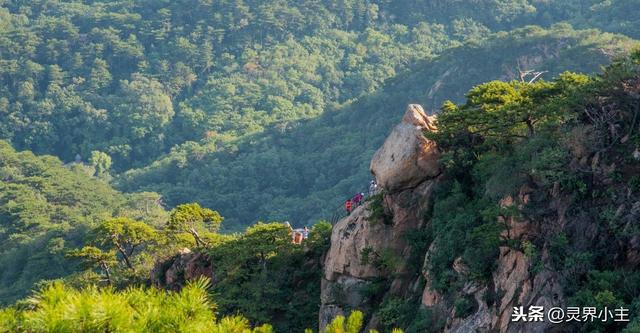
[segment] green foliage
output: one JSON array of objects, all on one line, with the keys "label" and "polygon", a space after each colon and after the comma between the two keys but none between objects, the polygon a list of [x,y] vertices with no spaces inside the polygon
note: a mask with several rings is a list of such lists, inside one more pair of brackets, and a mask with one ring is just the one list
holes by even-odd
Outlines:
[{"label": "green foliage", "polygon": [[436,251],[432,253],[429,259],[429,270],[434,278],[434,288],[441,290],[446,290],[452,287],[457,279],[452,269],[452,264],[457,257],[461,257],[470,270],[470,277],[483,280],[490,276],[498,253],[498,248],[502,243],[500,236],[503,226],[496,223],[496,218],[491,201],[484,198],[474,198],[465,193],[462,185],[457,182],[450,184],[445,184],[438,192],[438,198],[435,202],[431,229],[436,245]]},{"label": "green foliage", "polygon": [[537,248],[532,242],[528,241],[522,241],[522,251],[527,259],[529,260],[530,265],[529,269],[532,274],[538,274],[542,269],[542,262],[540,256],[539,250]]},{"label": "green foliage", "polygon": [[[455,296],[454,306],[463,318],[474,310],[471,301],[460,297],[459,289],[470,279],[481,281],[491,277],[500,246],[508,246],[523,253],[530,264],[529,271],[533,275],[550,268],[557,269],[570,306],[594,306],[601,308],[633,307],[638,302],[639,288],[616,288],[616,286],[637,286],[637,274],[612,261],[610,256],[623,255],[626,250],[620,244],[637,234],[624,210],[624,200],[633,194],[626,180],[632,181],[633,162],[626,156],[634,147],[609,132],[606,128],[620,128],[621,132],[630,133],[636,130],[635,117],[637,101],[632,102],[628,95],[618,93],[629,82],[637,80],[640,69],[629,57],[617,60],[600,75],[588,77],[567,72],[550,82],[493,82],[473,88],[467,95],[467,102],[461,105],[445,102],[439,121],[439,132],[429,134],[444,151],[442,162],[449,172],[437,192],[430,226],[435,245],[427,260],[435,288],[444,294]],[[556,218],[558,198],[564,198],[562,217],[579,225],[593,225],[603,237],[596,240],[556,230],[557,225],[545,223]],[[534,235],[518,244],[516,239],[506,242],[502,238],[504,228],[520,221],[531,221],[551,235],[547,237]],[[580,330],[599,332],[622,330],[626,324],[593,322],[580,326]],[[589,161],[598,165],[600,157],[608,163],[619,160],[622,165],[608,170],[585,170],[580,167]],[[610,120],[602,120],[603,113],[604,105],[612,108]],[[596,151],[603,154],[591,159],[584,157]],[[586,241],[590,242],[589,252],[584,251]]]},{"label": "green foliage", "polygon": [[393,331],[395,327],[403,327],[405,332],[410,333],[439,331],[444,328],[444,324],[443,320],[437,320],[434,317],[434,312],[430,309],[421,306],[421,300],[417,297],[413,297],[409,299],[404,299],[396,297],[391,297],[386,299],[377,307],[376,316],[379,320],[381,326],[386,332]]},{"label": "green foliage", "polygon": [[444,330],[446,323],[446,319],[441,316],[438,318],[436,317],[436,313],[433,309],[421,307],[413,308],[415,312],[412,317],[405,330],[408,333],[414,333],[434,331],[438,332],[439,331]]},{"label": "green foliage", "polygon": [[638,175],[634,175],[629,181],[629,188],[634,192],[640,192],[640,176]]},{"label": "green foliage", "polygon": [[565,233],[558,233],[552,240],[549,249],[550,260],[555,269],[560,269],[563,267],[565,260],[568,243],[568,239]]},{"label": "green foliage", "polygon": [[487,280],[495,268],[495,263],[499,253],[499,246],[503,244],[500,234],[505,229],[503,225],[496,223],[486,223],[472,229],[468,236],[468,245],[462,256],[463,260],[469,267],[471,275],[474,278]]},{"label": "green foliage", "polygon": [[[420,102],[431,112],[444,103],[435,139],[444,151],[442,162],[450,176],[437,198],[431,225],[411,243],[417,250],[436,242],[430,265],[437,288],[448,289],[467,278],[486,279],[501,242],[496,217],[509,215],[495,206],[496,200],[516,193],[525,184],[589,196],[592,185],[588,178],[568,171],[571,147],[561,134],[580,120],[589,94],[619,89],[619,82],[637,68],[638,53],[617,62],[599,79],[563,71],[592,71],[632,46],[633,40],[607,31],[638,38],[637,1],[478,1],[474,2],[346,0],[335,3],[312,1],[198,1],[44,1],[4,1],[0,8],[0,136],[20,149],[53,154],[69,163],[79,154],[81,162],[64,165],[56,158],[16,152],[6,142],[0,142],[0,302],[14,301],[41,279],[54,279],[78,271],[63,255],[68,251],[89,266],[119,274],[148,267],[158,235],[139,220],[159,229],[166,225],[173,243],[166,248],[207,245],[220,265],[219,309],[227,314],[245,313],[253,323],[280,317],[273,325],[286,331],[313,323],[319,285],[307,282],[318,278],[320,253],[325,252],[330,228],[326,223],[314,228],[303,249],[292,245],[287,231],[279,226],[260,224],[239,235],[219,236],[221,215],[203,207],[215,207],[226,216],[225,230],[236,231],[259,220],[291,220],[309,224],[330,213],[346,195],[369,180],[367,163],[408,101]],[[571,272],[583,272],[594,263],[589,253],[573,253],[557,262]],[[168,219],[158,193],[121,194],[105,184],[112,179],[119,190],[158,190],[167,206],[176,207]],[[392,271],[398,258],[383,250],[375,257],[379,266]],[[518,70],[548,71],[542,81],[520,80]],[[462,278],[451,269],[452,261],[460,256],[472,274]],[[392,221],[375,201],[372,215],[387,225]],[[220,325],[245,327],[243,318],[221,319]],[[541,203],[532,200],[521,214],[535,214]],[[91,229],[103,236],[89,246]],[[0,317],[22,316],[7,309]],[[85,271],[75,279],[96,275]],[[295,315],[304,307],[305,319]],[[566,246],[560,239],[556,251]],[[614,173],[614,181],[626,179]]]},{"label": "green foliage", "polygon": [[393,216],[385,210],[383,203],[384,193],[380,192],[367,199],[370,203],[368,207],[370,210],[370,216],[369,221],[373,224],[377,223],[381,221],[385,225],[391,225],[393,222]]},{"label": "green foliage", "polygon": [[110,272],[112,266],[114,266],[117,262],[114,251],[105,252],[98,248],[91,246],[86,246],[80,249],[74,249],[67,252],[66,256],[70,258],[76,258],[81,260],[83,268],[90,269],[99,268],[105,276],[107,284],[111,284],[112,280]]},{"label": "green foliage", "polygon": [[[216,207],[227,219],[225,229],[238,232],[258,220],[290,220],[310,224],[331,213],[344,197],[369,180],[367,163],[408,101],[421,102],[432,112],[445,100],[460,101],[472,86],[494,79],[518,79],[517,69],[547,71],[544,78],[552,78],[564,70],[593,71],[630,46],[631,39],[594,30],[573,30],[565,21],[583,29],[593,27],[637,37],[636,20],[623,0],[602,3],[574,1],[489,1],[449,4],[431,0],[417,3],[357,0],[336,4],[306,0],[298,2],[282,1],[267,4],[254,0],[240,2],[225,0],[214,6],[207,1],[184,0],[155,3],[123,1],[95,2],[45,0],[35,3],[3,3],[0,7],[0,57],[0,138],[9,140],[19,149],[52,154],[69,163],[78,154],[84,162],[90,159],[100,177],[106,179],[107,159],[91,156],[103,151],[113,161],[109,172],[120,189],[128,191],[159,191],[170,208],[185,202],[198,202],[205,207]],[[521,128],[523,121],[515,116],[553,112],[555,108],[509,109]],[[534,92],[514,86],[517,101],[548,92],[541,83]],[[389,111],[389,105],[398,105],[397,111]]]},{"label": "green foliage", "polygon": [[204,231],[217,232],[223,219],[219,213],[210,209],[201,207],[198,203],[191,203],[189,204],[183,204],[178,206],[171,211],[167,226],[168,230],[180,232],[186,232],[190,234],[194,237],[197,246],[204,245],[206,242],[201,238],[200,233]]},{"label": "green foliage", "polygon": [[[586,306],[595,307],[601,309],[605,307],[612,309],[623,307],[634,311],[640,296],[640,291],[637,287],[640,280],[640,276],[638,272],[623,270],[599,271],[593,270],[588,273],[585,281],[580,282],[579,288],[575,294],[569,298],[568,303],[574,306],[578,306],[582,307]],[[621,331],[625,324],[620,322],[610,321],[605,323],[596,321],[585,324],[584,329],[594,332]],[[628,330],[631,330],[634,325],[629,325]]]},{"label": "green foliage", "polygon": [[411,250],[411,254],[407,261],[410,268],[416,271],[421,270],[424,263],[424,255],[433,241],[432,229],[428,228],[424,228],[419,230],[412,230],[406,233],[405,236],[407,243]]},{"label": "green foliage", "polygon": [[416,305],[398,298],[389,298],[382,302],[376,313],[380,321],[383,326],[390,329],[394,327],[403,326],[412,321],[411,315],[414,311]]},{"label": "green foliage", "polygon": [[[180,293],[166,293],[160,290],[135,287],[135,280],[126,281],[124,290],[117,292],[110,286],[104,289],[97,288],[96,284],[120,286],[128,268],[126,264],[117,265],[116,251],[124,261],[125,256],[120,249],[134,261],[138,256],[166,251],[166,247],[152,248],[149,244],[155,240],[157,232],[141,222],[125,218],[113,218],[99,225],[92,233],[95,243],[110,249],[106,252],[96,247],[88,246],[66,252],[68,257],[80,259],[84,268],[100,270],[101,276],[83,274],[67,279],[71,283],[77,284],[75,278],[84,278],[81,291],[70,289],[57,282],[47,285],[43,291],[30,299],[14,320],[0,323],[10,332],[25,330],[39,332],[54,327],[54,331],[103,331],[107,328],[140,332],[186,331],[249,332],[249,323],[270,321],[273,325],[265,325],[254,328],[252,332],[294,331],[317,326],[317,312],[319,308],[320,287],[317,282],[321,274],[320,261],[329,245],[330,224],[322,222],[312,228],[309,236],[301,246],[291,243],[290,229],[281,223],[257,224],[249,228],[243,234],[220,236],[205,246],[216,266],[216,282],[214,286],[203,280],[189,281]],[[354,316],[346,325],[352,330],[363,323]],[[215,321],[217,311],[228,317]],[[14,309],[0,310],[1,318]],[[210,303],[210,293],[215,296],[217,304]],[[239,317],[237,313],[246,313],[246,317]],[[54,303],[48,303],[48,299],[55,299]],[[103,310],[112,306],[118,309]],[[133,310],[142,307],[144,311]]]},{"label": "green foliage", "polygon": [[114,218],[103,222],[93,230],[93,242],[112,249],[120,254],[125,263],[128,268],[133,270],[132,256],[143,247],[153,242],[158,242],[158,234],[152,227],[143,222],[133,220],[129,218]]},{"label": "green foliage", "polygon": [[10,313],[16,316],[10,321],[0,320],[0,329],[4,332],[96,332],[115,331],[144,332],[271,332],[270,326],[266,325],[251,329],[247,320],[239,316],[227,317],[216,320],[216,305],[211,300],[207,290],[211,284],[206,280],[197,280],[189,284],[179,292],[166,292],[155,289],[132,288],[119,292],[109,289],[100,289],[92,287],[81,290],[71,289],[60,283],[55,283],[45,288],[27,300],[28,306],[20,310],[9,308],[0,311],[0,318],[7,317]]},{"label": "green foliage", "polygon": [[[280,123],[259,131],[248,137],[232,140],[217,129],[215,135],[199,143],[191,142],[174,147],[172,152],[148,166],[125,172],[117,181],[120,188],[130,190],[144,189],[161,192],[169,205],[197,201],[206,206],[215,207],[226,217],[225,230],[236,231],[256,220],[291,220],[310,224],[324,216],[330,216],[344,201],[344,197],[366,184],[370,177],[368,166],[371,156],[400,116],[408,100],[423,104],[429,112],[435,112],[444,99],[460,101],[472,86],[489,80],[502,78],[517,79],[518,59],[543,59],[532,68],[549,71],[544,78],[558,77],[564,70],[595,71],[608,60],[602,53],[589,51],[603,49],[612,54],[627,50],[631,44],[629,40],[593,31],[575,31],[565,25],[546,29],[531,27],[507,33],[491,35],[484,41],[441,52],[441,57],[412,62],[405,71],[397,70],[397,75],[372,93],[365,94],[341,104],[326,101],[323,113],[305,121]],[[473,162],[473,152],[456,145],[461,153],[450,158],[464,169],[466,161]],[[420,48],[433,44],[413,45],[410,53],[418,56]],[[428,26],[423,33],[426,39],[436,32],[436,28]],[[557,57],[538,50],[541,45],[558,53]],[[540,90],[523,94],[525,100],[533,99]],[[539,114],[546,110],[542,108],[533,110]],[[555,113],[556,108],[549,107],[548,112]],[[396,105],[395,110],[389,111],[389,105]],[[200,108],[206,110],[206,104]]]},{"label": "green foliage", "polygon": [[460,141],[457,137],[462,136],[482,144],[473,144],[476,154],[491,149],[501,150],[504,146],[520,139],[533,136],[540,130],[552,125],[556,126],[568,121],[576,115],[569,109],[555,106],[557,99],[576,89],[579,85],[585,85],[588,81],[586,77],[571,73],[562,73],[556,82],[547,82],[540,80],[530,83],[514,81],[510,82],[494,81],[474,87],[466,95],[466,103],[459,107],[449,103],[444,105],[438,119],[438,132],[433,134],[434,139],[446,148]]},{"label": "green foliage", "polygon": [[56,158],[49,156],[36,156],[29,152],[17,152],[6,142],[0,140],[0,219],[2,223],[0,229],[0,303],[10,302],[24,296],[38,280],[56,279],[77,271],[77,265],[65,258],[65,251],[83,246],[88,236],[88,232],[102,222],[116,215],[133,217],[144,220],[161,218],[165,211],[157,202],[157,195],[152,193],[125,195],[114,190],[108,185],[86,173],[83,165],[75,164],[64,165]]},{"label": "green foliage", "polygon": [[95,168],[95,175],[100,178],[104,178],[109,176],[109,171],[111,167],[112,163],[110,156],[105,153],[98,151],[92,151],[91,156],[89,160],[89,164]]},{"label": "green foliage", "polygon": [[361,250],[360,255],[360,263],[363,265],[373,265],[377,269],[384,272],[394,273],[401,263],[399,259],[392,249],[388,248],[384,248],[379,251],[377,251],[371,247],[366,247]]},{"label": "green foliage", "polygon": [[467,296],[461,297],[456,299],[454,303],[455,315],[458,318],[464,318],[472,314],[474,310],[475,301],[472,297]]},{"label": "green foliage", "polygon": [[212,289],[221,313],[225,315],[241,313],[253,322],[271,322],[276,330],[284,332],[301,331],[307,327],[317,327],[320,291],[321,259],[329,245],[330,231],[330,224],[321,221],[311,229],[309,236],[301,245],[292,244],[289,228],[281,223],[259,223],[247,229],[245,233],[236,235],[216,244],[210,244],[207,249],[211,260],[215,263],[216,281]]},{"label": "green foliage", "polygon": [[330,245],[330,239],[332,231],[331,223],[323,220],[318,222],[314,224],[310,231],[309,236],[305,241],[305,245],[314,253],[320,254],[324,253],[329,249]]},{"label": "green foliage", "polygon": [[[444,151],[442,162],[448,170],[449,178],[441,186],[434,204],[431,230],[436,247],[428,261],[436,290],[448,291],[468,279],[483,280],[491,277],[500,246],[506,245],[501,238],[505,220],[513,216],[515,220],[542,219],[547,199],[523,196],[521,189],[532,188],[549,193],[558,191],[584,198],[588,192],[588,187],[580,173],[570,164],[576,150],[588,143],[591,138],[584,134],[583,113],[595,94],[602,94],[623,79],[636,74],[638,69],[623,59],[610,66],[601,77],[592,77],[565,72],[552,81],[518,82],[491,82],[472,88],[467,95],[467,100],[462,106],[446,101],[438,118],[438,132],[428,134]],[[534,274],[544,269],[540,251],[531,241],[523,242],[521,249],[531,262],[530,270]],[[568,258],[559,258],[557,252],[567,244],[560,239],[553,244],[552,255],[557,265],[570,265]],[[467,269],[457,273],[452,270],[453,260],[460,257]],[[506,198],[514,203],[499,209],[495,203]],[[622,181],[622,174],[617,177],[606,175],[614,181]],[[612,232],[621,235],[614,227],[610,226]],[[614,216],[612,211],[606,216]]]},{"label": "green foliage", "polygon": [[365,246],[360,252],[360,262],[362,265],[366,265],[370,264],[371,260],[371,255],[372,257],[374,249],[370,246]]},{"label": "green foliage", "polygon": [[344,316],[336,316],[330,324],[325,328],[324,333],[357,333],[361,332],[364,316],[362,312],[358,311],[352,311],[346,320]]}]

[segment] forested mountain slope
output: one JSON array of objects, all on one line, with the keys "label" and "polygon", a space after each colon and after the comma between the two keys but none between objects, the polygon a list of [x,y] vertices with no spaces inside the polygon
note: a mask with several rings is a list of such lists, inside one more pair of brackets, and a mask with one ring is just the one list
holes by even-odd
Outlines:
[{"label": "forested mountain slope", "polygon": [[[8,332],[73,331],[85,332],[119,330],[138,332],[298,332],[307,327],[314,331],[317,317],[321,333],[388,332],[637,332],[640,322],[636,314],[639,301],[640,229],[636,228],[640,210],[640,131],[640,49],[615,61],[597,76],[563,72],[554,79],[529,82],[495,80],[479,84],[466,91],[463,103],[444,102],[437,116],[428,117],[420,106],[413,103],[373,157],[370,165],[382,189],[333,226],[326,222],[316,223],[302,244],[292,243],[290,226],[282,223],[256,224],[240,234],[217,234],[222,217],[195,204],[178,205],[165,220],[167,227],[153,232],[166,235],[175,246],[191,246],[168,259],[159,261],[150,279],[154,287],[141,287],[139,282],[114,286],[105,265],[91,265],[86,272],[108,278],[99,283],[85,282],[80,290],[68,286],[69,281],[49,283],[25,301],[0,309],[0,330]],[[95,228],[116,236],[99,238],[99,245],[105,252],[150,227],[143,222],[118,218],[103,222]],[[564,309],[559,317],[535,321],[531,306],[539,306],[548,314],[551,308]],[[142,246],[133,256],[138,258],[171,251],[170,249]],[[121,268],[118,274],[135,272],[140,266],[128,267],[122,255],[108,264]],[[522,306],[527,320],[511,320]],[[576,307],[580,315],[574,317],[569,310]]]},{"label": "forested mountain slope", "polygon": [[151,224],[157,224],[164,219],[164,209],[158,205],[159,195],[152,193],[123,194],[114,190],[103,181],[92,177],[96,170],[92,165],[72,164],[65,167],[55,156],[36,156],[29,152],[16,152],[6,141],[0,141],[0,303],[5,303],[24,296],[38,281],[59,278],[73,272],[78,268],[75,263],[64,258],[65,252],[84,243],[88,231],[112,216],[119,215],[135,218],[143,218]]},{"label": "forested mountain slope", "polygon": [[393,121],[403,112],[402,105],[416,102],[425,105],[430,112],[435,112],[446,98],[460,102],[464,93],[474,85],[489,79],[519,80],[519,69],[546,71],[542,78],[551,78],[566,70],[595,72],[614,55],[629,49],[636,42],[623,36],[601,33],[596,30],[577,31],[566,25],[558,25],[548,30],[536,27],[521,28],[510,33],[495,34],[483,42],[451,49],[433,60],[420,61],[387,82],[378,90],[340,108],[338,112],[331,112],[288,129],[273,129],[220,148],[210,144],[185,144],[146,168],[126,172],[117,184],[128,190],[142,189],[161,192],[169,203],[176,204],[193,198],[207,206],[216,207],[227,219],[227,228],[261,219],[268,220],[288,219],[300,225],[330,216],[348,195],[365,189],[369,180],[368,164],[372,154],[387,134]]},{"label": "forested mountain slope", "polygon": [[[568,69],[592,71],[625,43],[622,39],[594,31],[576,33],[563,26],[539,34],[557,39],[558,48],[546,43],[543,51],[525,43],[537,33],[503,33],[532,24],[547,27],[563,21],[581,29],[594,28],[638,38],[637,20],[632,9],[636,1],[590,1],[492,0],[471,2],[413,1],[220,1],[198,0],[160,1],[138,0],[118,1],[42,0],[1,2],[0,13],[0,138],[10,140],[15,148],[56,155],[67,163],[78,156],[86,162],[93,150],[105,153],[113,160],[112,175],[140,168],[117,183],[126,190],[152,187],[161,191],[171,206],[187,200],[213,204],[228,218],[227,228],[239,229],[259,219],[288,218],[300,224],[317,220],[332,203],[333,197],[348,195],[365,181],[366,152],[384,136],[390,125],[372,124],[366,131],[357,128],[340,131],[353,137],[323,156],[323,161],[337,160],[338,173],[316,172],[311,166],[289,166],[293,155],[310,162],[316,156],[278,146],[300,128],[307,129],[307,136],[318,137],[333,129],[322,126],[336,113],[368,114],[364,107],[372,97],[388,95],[393,88],[378,92],[387,79],[405,80],[405,72],[425,73],[410,90],[426,89],[424,94],[407,94],[407,98],[428,99],[427,105],[436,109],[444,98],[458,99],[470,84],[455,89],[450,82],[481,81],[496,78],[513,78],[517,68],[553,71]],[[276,183],[254,183],[261,173],[239,162],[243,157],[258,158],[250,146],[263,140],[268,147],[262,154],[265,170],[272,170]],[[498,60],[504,51],[522,58],[520,64],[513,57],[502,65],[487,66],[483,58]],[[456,72],[449,61],[478,64]],[[183,151],[192,151],[195,159],[210,156],[195,163],[186,161]],[[167,160],[177,160],[175,167],[166,168]],[[326,142],[314,141],[313,146],[327,147]],[[556,65],[546,65],[551,57]],[[171,177],[159,179],[157,173]],[[339,161],[350,156],[354,161]]]}]

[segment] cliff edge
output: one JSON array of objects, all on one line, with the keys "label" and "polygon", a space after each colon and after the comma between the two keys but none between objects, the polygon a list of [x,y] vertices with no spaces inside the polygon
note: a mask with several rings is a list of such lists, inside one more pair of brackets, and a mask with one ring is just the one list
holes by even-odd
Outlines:
[{"label": "cliff edge", "polygon": [[360,309],[369,314],[368,328],[377,327],[376,318],[370,314],[379,301],[379,288],[385,288],[384,297],[407,297],[418,291],[419,275],[406,259],[412,255],[406,236],[422,228],[425,222],[424,217],[431,204],[430,198],[440,174],[438,163],[439,153],[435,143],[425,138],[424,131],[435,131],[434,118],[427,116],[420,105],[410,104],[400,124],[395,127],[380,149],[375,154],[371,164],[371,169],[382,191],[336,224],[333,229],[330,248],[325,261],[321,292],[320,327],[324,328],[335,316],[345,314],[352,309]]}]

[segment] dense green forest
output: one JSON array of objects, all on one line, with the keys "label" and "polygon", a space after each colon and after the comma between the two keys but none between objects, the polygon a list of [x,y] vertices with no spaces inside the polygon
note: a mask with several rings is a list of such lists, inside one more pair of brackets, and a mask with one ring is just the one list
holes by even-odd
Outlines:
[{"label": "dense green forest", "polygon": [[160,192],[168,202],[179,203],[195,197],[209,207],[232,207],[233,215],[226,215],[232,224],[261,219],[291,220],[301,224],[311,223],[319,216],[329,216],[343,202],[343,197],[366,188],[370,177],[367,164],[408,102],[417,102],[435,109],[448,97],[459,101],[469,88],[488,79],[516,79],[505,74],[505,68],[517,75],[518,61],[534,63],[535,67],[550,71],[544,75],[551,77],[564,70],[578,70],[597,71],[600,64],[608,61],[602,50],[616,54],[634,45],[628,38],[593,31],[576,31],[565,25],[558,25],[549,30],[533,27],[523,28],[508,34],[500,34],[479,45],[460,47],[447,52],[433,61],[424,60],[406,71],[389,80],[378,90],[346,105],[337,112],[330,112],[283,132],[275,128],[238,142],[232,150],[214,151],[209,144],[200,145],[188,144],[181,146],[148,167],[127,172],[118,180],[122,188],[130,190],[142,189]]},{"label": "dense green forest", "polygon": [[[186,322],[176,310],[176,322],[159,323],[167,331],[194,328],[226,331],[220,324],[246,328],[266,324],[281,332],[317,327],[320,263],[328,241],[328,224],[316,223],[308,246],[294,247],[283,224],[255,222],[290,221],[295,226],[310,225],[330,216],[345,197],[362,190],[369,182],[368,162],[408,103],[421,103],[430,113],[443,112],[444,135],[434,139],[448,149],[460,143],[446,136],[474,127],[464,118],[487,88],[514,95],[518,103],[572,103],[571,94],[581,97],[621,78],[605,81],[562,72],[592,73],[633,49],[640,38],[639,0],[498,0],[466,1],[410,0],[274,1],[240,0],[133,0],[111,1],[73,0],[0,1],[0,304],[10,304],[36,290],[34,296],[0,313],[0,322],[14,320],[6,330],[34,329],[50,324],[65,332],[77,317],[109,304],[158,306],[180,302],[196,308],[203,321]],[[539,150],[548,161],[560,157],[562,147],[552,144],[567,121],[564,114],[544,114],[538,125],[549,125],[526,146],[518,149],[510,141],[495,152],[491,142],[460,154],[486,154],[479,160],[471,160],[475,174],[464,174],[453,161],[450,170],[473,183],[449,183],[435,212],[432,237],[446,238],[449,233],[465,234],[436,256],[437,287],[446,292],[459,282],[448,279],[450,256],[467,254],[463,247],[474,248],[480,233],[496,234],[481,216],[473,215],[474,226],[444,222],[463,220],[450,207],[476,211],[486,200],[516,187],[521,178],[500,185],[495,176]],[[213,299],[203,296],[203,284],[195,284],[180,293],[162,294],[149,287],[154,265],[165,262],[185,247],[202,249],[218,266],[219,280],[212,284]],[[526,163],[522,165],[577,191],[583,186],[579,179]],[[483,278],[495,253],[495,237],[488,240],[473,274]],[[605,268],[574,293],[577,300],[590,301],[590,291],[609,271]],[[54,310],[66,296],[92,309],[79,307],[64,317]],[[123,330],[155,320],[151,311],[146,320],[121,317]],[[542,80],[527,88],[528,71],[539,72]],[[631,305],[637,294],[618,294],[617,299]],[[606,280],[614,284],[627,281],[614,271]],[[521,135],[527,124],[503,128]],[[494,79],[512,83],[481,85]],[[603,258],[593,258],[592,267],[598,267]],[[487,193],[477,194],[479,183]],[[256,332],[270,332],[266,325]]]},{"label": "dense green forest", "polygon": [[[424,135],[437,142],[443,154],[440,160],[445,172],[435,194],[437,199],[428,217],[431,221],[414,241],[415,250],[431,249],[428,267],[436,290],[454,295],[470,282],[485,283],[490,279],[500,247],[520,248],[531,261],[529,269],[533,274],[544,269],[557,270],[569,303],[585,306],[623,306],[636,312],[640,295],[637,288],[617,288],[636,285],[640,277],[636,270],[608,257],[626,249],[624,243],[640,235],[633,212],[616,214],[620,203],[636,202],[640,191],[637,150],[640,139],[638,124],[640,89],[640,49],[618,59],[599,76],[562,72],[554,81],[493,81],[476,85],[466,93],[464,103],[443,102],[437,122],[438,130]],[[196,204],[182,204],[173,209],[157,228],[128,217],[112,218],[93,226],[82,244],[66,254],[82,260],[86,270],[61,281],[46,282],[35,295],[0,311],[0,329],[8,332],[133,330],[142,331],[288,332],[316,326],[320,258],[327,251],[331,226],[324,221],[315,225],[303,247],[292,243],[289,228],[282,223],[256,224],[241,234],[218,234],[223,218],[216,212]],[[144,271],[144,257],[196,245],[216,266],[215,283],[200,279],[186,283],[178,293],[143,287],[144,274],[137,283],[132,277]],[[498,217],[532,218],[553,229],[549,207],[558,196],[566,197],[566,218],[582,224],[594,222],[596,234],[616,240],[585,247],[581,233],[561,233],[510,244],[500,236],[506,225]],[[406,327],[408,332],[442,329],[440,322],[433,321],[419,305],[393,298],[383,301],[376,311],[384,327]],[[324,332],[361,332],[363,314],[353,310],[348,318],[337,316]],[[639,321],[635,316],[630,323],[594,321],[579,327],[592,332],[637,331]],[[500,207],[499,199],[532,186],[536,187],[526,206]],[[83,180],[96,170],[80,164],[63,169],[58,160],[47,157],[51,166],[69,174],[77,171]],[[599,151],[604,167],[580,168],[588,151]],[[467,299],[456,300],[456,316],[464,318],[474,310]],[[455,272],[451,261],[460,255],[469,271],[463,277]],[[539,250],[549,242],[553,245],[544,260],[554,267],[545,267]],[[135,250],[115,255],[120,247]],[[20,154],[6,148],[14,157]]]},{"label": "dense green forest", "polygon": [[64,167],[60,160],[51,156],[36,156],[30,152],[16,152],[4,141],[0,141],[0,302],[4,303],[23,296],[40,280],[55,279],[69,274],[77,269],[75,264],[65,259],[65,252],[84,243],[90,229],[96,227],[106,219],[116,215],[137,219],[143,219],[153,226],[164,220],[165,210],[158,205],[159,195],[151,193],[124,194],[116,191],[103,181],[92,176],[97,172],[94,166],[73,163]]},{"label": "dense green forest", "polygon": [[[238,230],[258,220],[287,219],[298,225],[309,224],[326,215],[331,206],[366,182],[368,156],[389,130],[389,120],[408,102],[421,101],[434,111],[444,99],[458,100],[474,84],[495,78],[514,79],[520,70],[548,71],[546,78],[566,69],[592,72],[632,41],[602,32],[620,33],[636,39],[639,35],[633,9],[636,1],[518,1],[490,0],[470,4],[435,1],[280,1],[265,3],[257,1],[126,1],[111,2],[51,1],[7,1],[0,8],[0,138],[9,140],[15,148],[56,155],[64,161],[89,160],[93,150],[107,155],[113,161],[109,169],[118,188],[128,191],[151,190],[161,193],[168,206],[195,201],[216,209],[227,218],[226,230]],[[547,27],[544,31],[533,27],[504,33],[531,24]],[[566,22],[584,31],[551,24]],[[373,104],[375,100],[388,100],[387,105]],[[407,79],[414,83],[397,89]]]},{"label": "dense green forest", "polygon": [[321,222],[314,226],[305,248],[292,244],[289,229],[280,223],[260,224],[250,227],[243,234],[224,235],[216,233],[224,219],[216,212],[195,204],[180,205],[168,212],[161,206],[158,194],[148,192],[125,194],[114,190],[97,176],[99,167],[89,164],[73,163],[65,165],[57,158],[50,156],[36,156],[29,152],[16,152],[5,141],[0,141],[0,245],[0,300],[5,304],[27,295],[29,291],[64,277],[67,285],[79,288],[95,285],[122,288],[133,285],[147,285],[155,262],[167,260],[182,248],[204,247],[216,264],[217,280],[212,290],[215,294],[218,312],[228,315],[241,313],[253,322],[269,322],[280,331],[316,327],[319,295],[320,258],[327,249],[330,225]]},{"label": "dense green forest", "polygon": [[216,233],[223,219],[217,212],[194,204],[179,205],[168,213],[159,203],[160,197],[154,193],[123,194],[114,190],[96,176],[98,167],[76,163],[63,165],[59,159],[49,156],[38,157],[29,152],[16,152],[5,141],[0,141],[0,217],[2,221],[0,228],[0,300],[5,304],[27,295],[30,289],[44,287],[52,293],[62,292],[51,285],[63,277],[66,285],[76,288],[99,286],[121,289],[136,285],[147,286],[155,264],[169,259],[182,248],[203,248],[216,263],[216,282],[211,290],[215,295],[218,313],[229,315],[241,313],[252,322],[269,322],[280,331],[302,330],[307,327],[317,327],[317,318],[319,291],[320,259],[327,248],[331,226],[321,222],[314,226],[304,248],[291,243],[290,230],[281,223],[258,224],[249,228],[242,234],[224,235]]}]

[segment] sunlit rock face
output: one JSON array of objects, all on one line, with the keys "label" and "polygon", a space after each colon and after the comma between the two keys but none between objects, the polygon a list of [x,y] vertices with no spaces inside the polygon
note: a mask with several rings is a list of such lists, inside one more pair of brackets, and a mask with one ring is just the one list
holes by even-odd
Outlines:
[{"label": "sunlit rock face", "polygon": [[437,131],[434,124],[435,116],[427,116],[421,106],[416,104],[409,104],[401,123],[394,128],[383,144],[374,155],[369,168],[377,180],[380,187],[387,191],[391,192],[414,187],[426,179],[433,178],[440,174],[441,170],[438,164],[438,160],[440,155],[435,143],[425,137],[423,133]]},{"label": "sunlit rock face", "polygon": [[[383,196],[357,208],[348,216],[337,222],[332,231],[331,246],[326,256],[322,281],[319,321],[322,330],[336,315],[346,315],[352,308],[365,311],[367,328],[376,328],[378,320],[372,313],[373,302],[368,292],[382,279],[389,281],[389,289],[384,294],[395,297],[406,297],[412,293],[420,293],[419,275],[409,269],[407,259],[411,252],[407,242],[407,235],[423,227],[426,222],[424,217],[431,204],[432,195],[439,179],[440,171],[437,161],[439,154],[435,144],[424,137],[424,131],[435,131],[432,117],[428,117],[420,105],[409,105],[401,123],[396,127],[375,155],[371,164],[371,169],[383,190]],[[391,261],[391,267],[381,266],[379,261]],[[366,248],[368,255],[366,261],[363,252]]]}]

